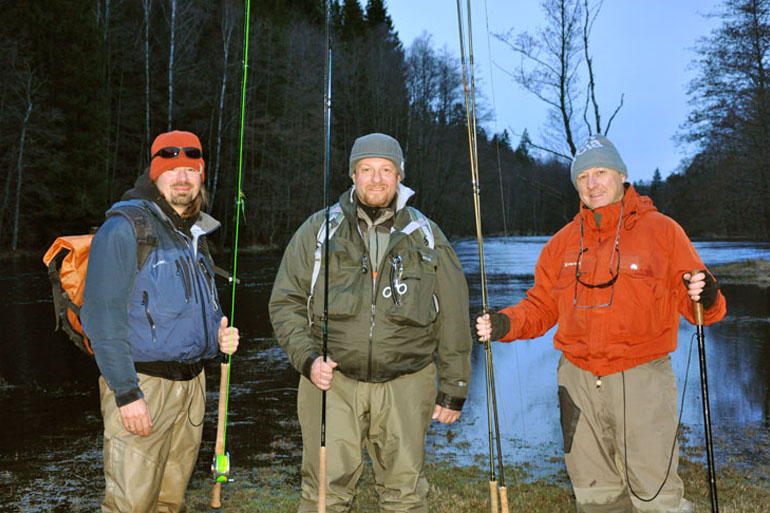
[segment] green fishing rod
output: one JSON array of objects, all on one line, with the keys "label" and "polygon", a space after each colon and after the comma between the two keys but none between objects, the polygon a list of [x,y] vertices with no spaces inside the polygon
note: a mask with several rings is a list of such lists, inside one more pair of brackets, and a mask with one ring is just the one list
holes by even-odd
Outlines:
[{"label": "green fishing rod", "polygon": [[[329,233],[330,211],[330,163],[331,141],[331,119],[332,69],[332,33],[331,0],[326,0],[325,5],[327,50],[325,60],[324,123],[325,141],[324,164],[324,208],[325,212],[324,245],[324,286],[323,309],[322,338],[322,353],[323,361],[327,362],[328,344],[328,298],[329,276]],[[323,389],[321,403],[321,424],[320,435],[319,470],[318,513],[325,513],[326,509],[326,406],[327,394]]]},{"label": "green fishing rod", "polygon": [[[468,58],[466,62],[461,2],[457,0],[457,8],[463,83],[470,158],[475,220],[479,259],[482,302],[482,312],[489,312],[484,262],[483,239],[480,208],[480,191],[478,165],[475,89],[470,0],[467,0]],[[486,383],[489,439],[490,507],[492,513],[498,513],[498,494],[501,513],[508,513],[507,489],[505,485],[504,472],[497,407],[491,340],[484,342],[486,366]],[[495,472],[495,444],[497,454],[500,479],[498,483]],[[469,97],[468,76],[470,74],[470,99]]]},{"label": "green fishing rod", "polygon": [[[216,441],[215,446],[215,453],[212,464],[212,472],[215,482],[212,492],[211,507],[217,509],[221,507],[221,485],[228,480],[230,469],[230,459],[229,454],[226,450],[226,438],[229,395],[229,385],[232,353],[224,359],[220,366],[220,384]],[[233,247],[233,267],[231,281],[231,301],[230,326],[234,326],[237,276],[237,260],[238,252],[240,215],[243,209],[242,177],[244,146],[245,108],[248,61],[248,43],[250,12],[250,0],[245,0],[242,81],[240,115],[239,148],[238,180],[235,201],[235,223]]]}]

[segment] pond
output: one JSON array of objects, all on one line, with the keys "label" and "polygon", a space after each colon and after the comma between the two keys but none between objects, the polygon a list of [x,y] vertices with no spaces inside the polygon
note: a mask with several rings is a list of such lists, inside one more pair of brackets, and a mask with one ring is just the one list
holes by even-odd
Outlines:
[{"label": "pond", "polygon": [[[103,486],[101,456],[102,428],[97,389],[98,372],[92,359],[79,351],[60,333],[55,333],[49,281],[40,260],[6,260],[7,273],[0,280],[8,301],[0,313],[0,409],[7,419],[0,426],[0,511],[92,511],[98,508]],[[272,337],[266,307],[280,255],[241,255],[238,264],[240,284],[237,290],[235,322],[245,336],[241,349],[233,360],[227,445],[236,474],[238,467],[263,466],[278,462],[297,464],[301,442],[294,404],[298,378]],[[747,285],[724,285],[729,311],[724,321],[706,328],[706,349],[717,466],[736,457],[745,462],[747,473],[770,465],[768,432],[770,427],[770,289]],[[536,476],[563,469],[556,389],[556,365],[560,353],[553,348],[550,333],[538,339],[507,344],[492,344],[503,453],[506,464],[531,464]],[[472,358],[473,374],[469,398],[460,420],[451,426],[433,425],[429,434],[428,458],[487,466],[488,437],[483,346],[475,345]],[[487,238],[484,244],[490,306],[501,307],[516,303],[532,284],[534,264],[548,237]],[[703,432],[697,345],[693,340],[694,328],[684,321],[680,325],[678,350],[672,355],[681,397],[686,446],[701,446]],[[707,265],[753,258],[770,258],[770,244],[706,242],[695,245]],[[195,476],[208,476],[214,448],[218,365],[207,366],[209,414],[204,425],[203,441]],[[471,314],[479,310],[480,292],[476,239],[453,243],[466,271],[471,293]],[[229,302],[230,292],[222,290],[223,301]]]}]

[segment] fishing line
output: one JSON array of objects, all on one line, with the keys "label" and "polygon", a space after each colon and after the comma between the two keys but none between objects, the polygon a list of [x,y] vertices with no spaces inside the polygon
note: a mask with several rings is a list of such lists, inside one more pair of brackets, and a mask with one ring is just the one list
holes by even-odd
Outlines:
[{"label": "fishing line", "polygon": [[623,387],[623,426],[624,448],[624,461],[626,482],[632,495],[637,499],[643,502],[652,502],[659,496],[669,476],[679,433],[682,423],[682,417],[684,409],[684,401],[686,393],[692,354],[692,348],[696,335],[693,333],[688,350],[688,357],[683,388],[681,396],[681,402],[676,431],[675,432],[666,473],[662,482],[653,496],[649,498],[644,498],[637,494],[633,487],[629,478],[627,442],[626,425],[626,400],[625,371],[621,372]]},{"label": "fishing line", "polygon": [[492,55],[488,18],[487,0],[484,0],[485,19],[486,27],[486,34],[488,50],[490,85],[492,101],[493,117],[494,128],[496,147],[496,153],[498,169],[502,218],[504,227],[504,236],[508,238],[507,224],[507,220],[504,195],[500,149],[500,144],[498,135],[498,131],[494,83],[492,60]]}]

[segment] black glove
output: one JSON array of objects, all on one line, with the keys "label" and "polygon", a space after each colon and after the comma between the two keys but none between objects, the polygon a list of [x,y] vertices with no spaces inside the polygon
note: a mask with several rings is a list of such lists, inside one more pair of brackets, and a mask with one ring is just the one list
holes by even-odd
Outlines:
[{"label": "black glove", "polygon": [[[714,304],[716,300],[719,287],[712,275],[704,269],[702,270],[694,271],[690,274],[692,276],[701,272],[705,274],[704,283],[704,287],[697,302],[703,305],[704,310],[711,308]],[[689,285],[689,281],[683,279],[685,286]]]},{"label": "black glove", "polygon": [[[492,329],[490,341],[498,340],[504,337],[510,330],[510,319],[507,315],[491,311],[486,313],[488,313],[490,318]],[[475,321],[484,316],[486,312],[480,312],[475,317]],[[477,339],[478,343],[485,343]],[[475,322],[474,324],[474,330],[475,328]]]}]

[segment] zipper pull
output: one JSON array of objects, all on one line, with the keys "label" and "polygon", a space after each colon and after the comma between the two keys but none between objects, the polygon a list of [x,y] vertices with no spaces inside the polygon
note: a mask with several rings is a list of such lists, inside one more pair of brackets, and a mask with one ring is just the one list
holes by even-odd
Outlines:
[{"label": "zipper pull", "polygon": [[367,274],[368,272],[368,255],[364,254],[362,258],[362,265],[361,270],[362,274]]}]

